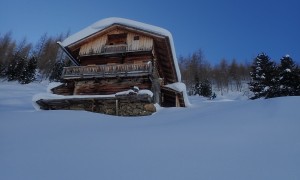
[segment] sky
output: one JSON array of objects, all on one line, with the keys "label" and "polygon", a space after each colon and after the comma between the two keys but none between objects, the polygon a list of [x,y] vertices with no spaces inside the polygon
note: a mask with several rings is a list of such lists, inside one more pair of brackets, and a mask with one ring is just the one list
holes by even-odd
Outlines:
[{"label": "sky", "polygon": [[157,26],[167,29],[172,33],[175,45],[177,56],[187,56],[200,49],[201,49],[206,60],[212,64],[216,64],[222,59],[230,60],[235,59],[242,63],[250,63],[259,53],[264,52],[273,60],[278,62],[282,56],[289,54],[300,65],[300,1],[298,0],[226,0],[186,0],[182,1],[160,0],[145,1],[135,0],[116,0],[112,1],[90,0],[78,1],[74,0],[70,1],[58,0],[2,0],[0,8],[0,34],[4,34],[11,31],[13,38],[19,41],[25,37],[29,42],[36,43],[41,36],[46,33],[51,36],[55,36],[69,31],[73,34],[101,19],[111,17],[118,17],[130,19]]}]

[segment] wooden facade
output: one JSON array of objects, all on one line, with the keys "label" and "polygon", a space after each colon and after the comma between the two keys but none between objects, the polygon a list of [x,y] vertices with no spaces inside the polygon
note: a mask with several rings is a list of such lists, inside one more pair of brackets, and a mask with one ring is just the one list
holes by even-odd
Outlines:
[{"label": "wooden facade", "polygon": [[56,94],[67,95],[108,95],[131,89],[136,86],[140,89],[146,89],[152,91],[154,95],[152,99],[152,103],[158,103],[163,106],[170,107],[179,106],[184,108],[185,105],[182,93],[176,91],[165,87],[166,84],[178,82],[177,74],[173,58],[173,54],[169,38],[170,37],[122,24],[113,24],[105,28],[84,38],[65,46],[61,46],[66,53],[74,63],[75,66],[65,67],[62,74],[64,84],[51,90]]},{"label": "wooden facade", "polygon": [[136,33],[132,33],[127,31],[115,30],[112,31],[97,38],[96,38],[80,47],[79,56],[88,56],[93,55],[110,54],[128,52],[147,51],[151,51],[153,48],[153,39]]}]

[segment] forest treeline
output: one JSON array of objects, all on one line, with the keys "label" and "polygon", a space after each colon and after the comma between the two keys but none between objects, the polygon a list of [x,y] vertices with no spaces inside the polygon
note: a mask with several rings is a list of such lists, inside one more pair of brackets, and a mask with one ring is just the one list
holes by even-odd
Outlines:
[{"label": "forest treeline", "polygon": [[[219,91],[222,93],[230,91],[244,91],[249,90],[253,92],[253,99],[263,97],[267,98],[288,95],[300,95],[300,72],[298,66],[291,57],[285,56],[281,59],[279,65],[273,61],[264,53],[260,54],[250,63],[243,63],[235,59],[230,60],[222,59],[219,63],[212,65],[206,60],[202,51],[198,50],[187,56],[179,56],[178,61],[182,77],[182,81],[187,85],[187,91],[189,95],[199,95],[208,97],[212,96],[213,86],[215,91]],[[41,81],[47,79],[51,81],[60,81],[60,77],[64,66],[71,66],[71,62],[57,44],[57,41],[61,41],[68,37],[70,33],[62,33],[56,36],[50,36],[46,33],[40,37],[37,43],[34,44],[24,39],[18,42],[14,40],[11,32],[0,34],[0,79],[10,81],[18,81],[22,84],[26,84],[35,81]],[[245,84],[250,86],[245,88]]]},{"label": "forest treeline", "polygon": [[283,56],[280,60],[280,64],[276,64],[266,53],[261,53],[254,59],[251,68],[250,75],[251,77],[249,85],[249,90],[253,92],[254,96],[250,99],[265,98],[269,98],[285,96],[300,96],[300,69],[293,59],[288,55]]},{"label": "forest treeline", "polygon": [[216,89],[222,93],[230,90],[233,91],[242,91],[243,83],[249,82],[250,78],[250,65],[246,63],[240,63],[235,59],[229,61],[225,59],[220,60],[219,64],[212,65],[206,60],[202,51],[199,50],[186,57],[182,56],[178,58],[180,68],[182,76],[182,81],[186,84],[189,95],[197,95],[195,94],[203,95],[202,89],[213,85]]},{"label": "forest treeline", "polygon": [[[220,91],[222,95],[224,91],[245,91],[243,92],[251,91],[253,95],[252,95],[251,99],[264,98],[269,98],[285,96],[300,96],[300,69],[293,59],[288,55],[283,56],[278,64],[273,60],[265,53],[261,53],[256,56],[250,64],[246,63],[239,63],[234,59],[230,62],[224,59],[221,60],[217,65],[213,66],[204,59],[204,56],[201,50],[197,51],[187,57],[179,57],[179,64],[182,76],[182,81],[186,84],[189,95],[200,95],[208,97],[212,97],[213,93],[212,90],[212,86],[216,87],[216,91]],[[242,86],[246,84],[247,85],[246,89]]]},{"label": "forest treeline", "polygon": [[0,77],[9,81],[18,81],[23,84],[29,83],[36,80],[41,80],[48,79],[53,80],[58,79],[59,73],[57,76],[57,69],[62,70],[62,67],[70,65],[70,61],[68,59],[64,54],[57,44],[57,41],[61,41],[67,37],[70,33],[63,34],[63,33],[57,36],[48,36],[47,33],[41,36],[37,43],[33,44],[34,43],[28,42],[25,38],[18,42],[12,38],[12,31],[4,34],[0,34]]},{"label": "forest treeline", "polygon": [[[30,82],[34,80],[44,80],[42,79],[58,80],[59,72],[62,68],[62,66],[69,66],[71,63],[57,44],[57,41],[63,41],[70,33],[62,34],[55,36],[48,36],[46,33],[40,37],[39,41],[35,44],[28,42],[25,38],[19,42],[17,42],[13,39],[11,31],[5,34],[0,34],[0,76],[9,81],[18,80],[22,83]],[[221,91],[230,89],[241,90],[241,85],[242,81],[249,80],[249,65],[245,64],[241,64],[234,60],[230,62],[224,59],[220,61],[220,65],[212,66],[205,60],[202,51],[198,50],[191,55],[186,57],[180,56],[179,59],[179,64],[183,79],[187,86],[190,94],[194,94],[194,90],[195,84],[208,80],[210,82],[216,84],[217,88]],[[31,75],[28,81],[23,82],[20,75],[28,72],[35,73],[35,76]]]}]

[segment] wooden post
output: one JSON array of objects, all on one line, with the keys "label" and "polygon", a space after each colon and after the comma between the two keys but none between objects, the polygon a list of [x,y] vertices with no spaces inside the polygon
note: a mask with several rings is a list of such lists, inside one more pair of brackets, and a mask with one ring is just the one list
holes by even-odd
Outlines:
[{"label": "wooden post", "polygon": [[178,94],[177,93],[175,94],[176,98],[176,107],[180,107],[180,104]]},{"label": "wooden post", "polygon": [[118,108],[119,104],[118,106],[118,99],[116,99],[116,113],[117,117],[119,114],[118,110],[119,112]]}]

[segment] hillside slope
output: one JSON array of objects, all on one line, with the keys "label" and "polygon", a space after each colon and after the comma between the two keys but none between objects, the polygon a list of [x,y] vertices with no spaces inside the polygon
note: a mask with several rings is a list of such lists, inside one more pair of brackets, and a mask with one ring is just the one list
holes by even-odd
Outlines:
[{"label": "hillside slope", "polygon": [[41,179],[45,180],[62,179],[128,179],[132,180],[149,179],[207,179],[216,180],[253,179],[258,180],[275,179],[300,179],[300,130],[300,97],[290,97],[253,101],[245,100],[237,101],[222,99],[214,101],[207,101],[197,97],[190,97],[193,106],[189,108],[163,108],[153,115],[145,117],[118,117],[79,111],[35,111],[31,103],[32,94],[46,91],[46,84],[19,85],[15,83],[1,83],[0,88],[0,179],[10,180],[23,179]]}]

